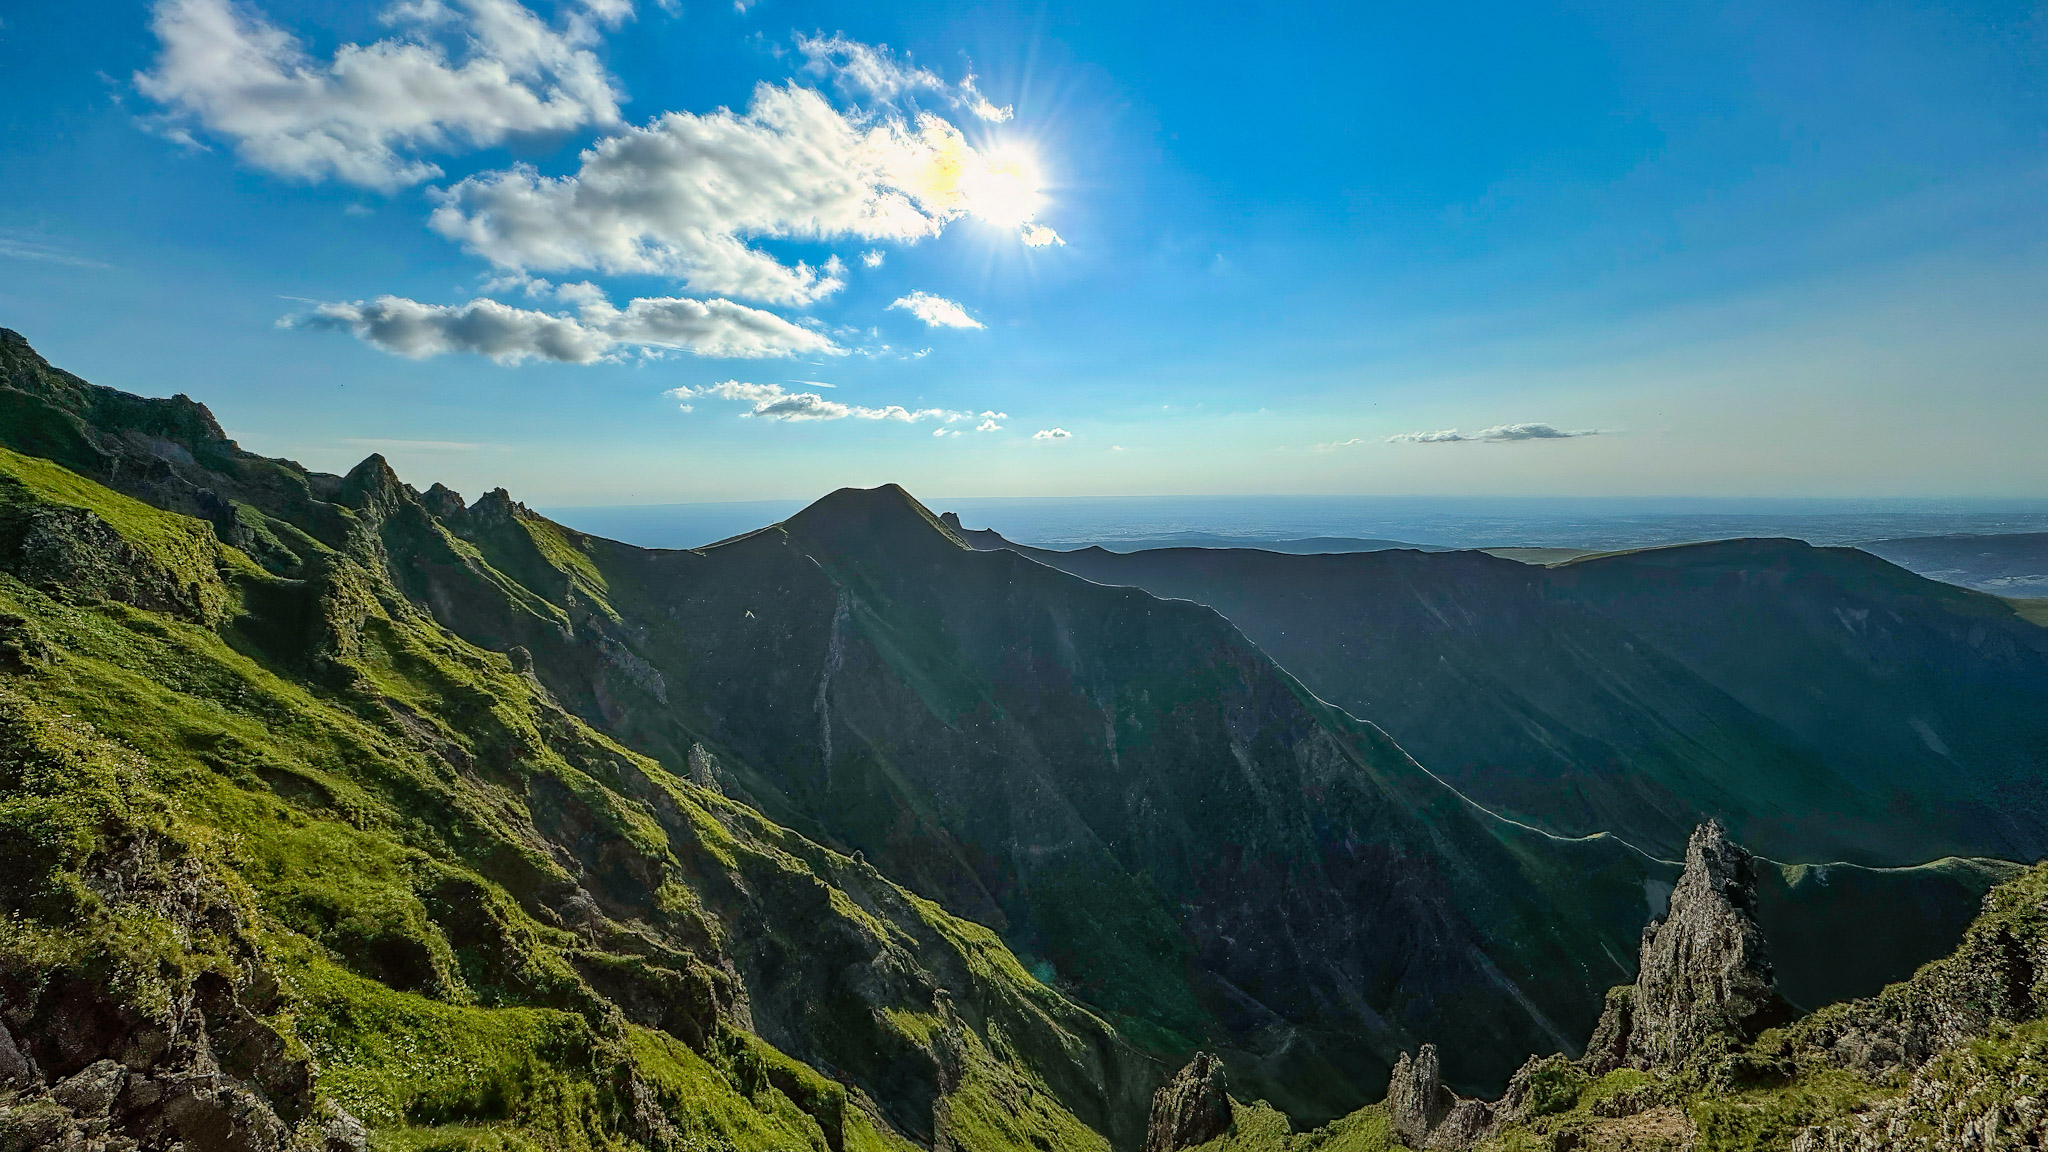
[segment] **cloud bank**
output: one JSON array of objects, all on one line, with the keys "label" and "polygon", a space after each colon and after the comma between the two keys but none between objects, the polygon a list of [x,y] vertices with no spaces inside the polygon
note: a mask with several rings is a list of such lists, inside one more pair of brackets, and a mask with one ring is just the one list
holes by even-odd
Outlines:
[{"label": "cloud bank", "polygon": [[[1598,429],[1562,430],[1546,423],[1518,423],[1498,425],[1471,433],[1463,433],[1456,429],[1402,433],[1387,437],[1388,443],[1439,443],[1472,442],[1500,443],[1536,440],[1553,440],[1602,435]],[[1358,443],[1357,438],[1340,443],[1349,444]]]},{"label": "cloud bank", "polygon": [[[406,0],[391,7],[384,18],[396,35],[369,45],[343,44],[328,61],[312,58],[291,34],[227,0],[157,0],[151,24],[162,46],[153,69],[133,77],[138,90],[167,109],[154,123],[172,137],[196,144],[193,127],[230,139],[246,163],[308,182],[328,178],[387,191],[442,175],[420,152],[492,146],[513,135],[617,124],[619,94],[592,49],[601,31],[632,14],[624,0],[566,2],[560,26],[551,26],[514,0]],[[451,58],[441,41],[462,44],[461,58]]]},{"label": "cloud bank", "polygon": [[785,262],[752,244],[760,239],[892,241],[907,243],[936,235],[953,221],[970,215],[1020,230],[1032,225],[1038,202],[1037,177],[1020,159],[975,150],[955,126],[938,117],[848,116],[810,88],[763,83],[744,112],[674,113],[601,140],[584,152],[575,174],[549,178],[526,166],[474,175],[444,191],[430,221],[436,231],[505,270],[595,269],[614,274],[655,274],[675,278],[692,290],[791,305],[814,303],[844,286],[837,257],[821,266]]},{"label": "cloud bank", "polygon": [[612,358],[624,347],[682,350],[706,357],[750,358],[843,353],[829,338],[768,312],[720,299],[638,298],[622,309],[602,301],[587,303],[575,314],[554,314],[510,306],[491,299],[476,299],[460,305],[433,305],[386,294],[369,301],[319,303],[307,314],[281,320],[283,326],[345,331],[383,351],[415,359],[460,352],[478,354],[507,365],[535,359],[584,364]]}]

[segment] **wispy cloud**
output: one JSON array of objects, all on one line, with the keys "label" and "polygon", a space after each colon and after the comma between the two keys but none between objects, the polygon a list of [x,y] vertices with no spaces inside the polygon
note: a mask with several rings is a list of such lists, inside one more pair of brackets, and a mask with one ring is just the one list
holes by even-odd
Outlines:
[{"label": "wispy cloud", "polygon": [[576,314],[555,314],[513,307],[487,298],[456,305],[434,305],[389,295],[367,301],[318,303],[310,312],[284,318],[279,325],[345,331],[382,350],[415,359],[457,352],[479,354],[506,365],[536,359],[585,364],[613,358],[620,348],[671,349],[717,358],[754,358],[812,354],[843,354],[844,350],[823,335],[773,314],[722,299],[638,298],[622,309],[601,301],[586,303]]},{"label": "wispy cloud", "polygon": [[[391,6],[385,17],[397,33],[369,45],[343,44],[328,61],[312,58],[295,38],[253,9],[224,0],[157,0],[151,22],[162,47],[151,71],[135,74],[136,88],[166,109],[148,122],[172,138],[200,147],[195,130],[229,138],[245,162],[304,181],[332,178],[386,191],[439,176],[442,170],[420,153],[496,145],[512,135],[618,123],[619,94],[592,49],[601,31],[632,14],[626,0],[582,0],[561,5],[563,19],[553,27],[514,0],[411,0]],[[462,45],[460,58],[451,58],[442,41]]]},{"label": "wispy cloud", "polygon": [[83,268],[104,269],[111,266],[103,262],[78,255],[62,249],[24,238],[18,233],[0,230],[0,258],[7,258],[57,264]]},{"label": "wispy cloud", "polygon": [[885,45],[869,45],[838,34],[796,37],[797,51],[806,58],[806,72],[829,78],[842,89],[891,104],[920,90],[934,93],[985,121],[1004,122],[1013,118],[1013,108],[992,104],[978,89],[975,76],[970,73],[958,85],[950,84],[935,72],[913,65],[907,57],[898,57]]},{"label": "wispy cloud", "polygon": [[938,408],[909,409],[899,405],[872,407],[848,404],[829,400],[816,393],[787,391],[780,385],[730,380],[703,386],[673,388],[664,394],[683,402],[684,411],[694,410],[688,401],[707,397],[749,404],[750,408],[743,416],[790,422],[829,421],[847,418],[908,423],[931,421],[951,423],[973,418],[971,413]]},{"label": "wispy cloud", "polygon": [[[1563,430],[1546,423],[1516,423],[1498,425],[1470,433],[1465,433],[1455,429],[1402,433],[1387,437],[1388,443],[1445,443],[1468,442],[1501,443],[1537,440],[1555,440],[1602,435],[1601,429]],[[1358,438],[1329,445],[1335,447],[1359,443]]]},{"label": "wispy cloud", "polygon": [[907,310],[930,327],[947,327],[965,329],[980,329],[985,326],[967,313],[963,306],[951,300],[918,290],[892,302],[888,308]]}]

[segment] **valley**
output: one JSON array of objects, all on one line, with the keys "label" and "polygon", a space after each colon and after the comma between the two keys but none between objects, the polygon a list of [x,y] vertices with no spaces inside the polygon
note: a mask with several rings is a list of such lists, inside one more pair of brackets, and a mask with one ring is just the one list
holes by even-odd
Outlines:
[{"label": "valley", "polygon": [[0,330],[0,843],[8,917],[0,949],[1,1125],[51,1141],[130,1138],[228,1148],[1141,1148],[1161,1089],[1196,1052],[1212,1052],[1247,1132],[1382,1134],[1372,1110],[1410,1054],[1434,1043],[1444,1092],[1496,1097],[1532,1057],[1581,1058],[1615,987],[1635,980],[1645,926],[1666,913],[1695,824],[1714,816],[1759,854],[1753,907],[1790,1012],[1868,997],[1955,948],[1987,895],[2040,855],[2048,806],[2038,794],[2048,635],[1996,599],[1931,583],[1864,555],[1760,540],[1592,558],[1548,569],[1477,553],[1041,552],[961,529],[895,486],[834,491],[788,519],[703,549],[643,549],[571,530],[498,491],[416,490],[375,454],[342,476],[244,452],[193,399],[148,399],[87,384]]}]

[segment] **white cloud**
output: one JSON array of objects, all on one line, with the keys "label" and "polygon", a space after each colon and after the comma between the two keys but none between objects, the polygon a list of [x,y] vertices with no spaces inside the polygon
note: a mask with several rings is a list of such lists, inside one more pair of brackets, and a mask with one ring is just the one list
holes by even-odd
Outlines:
[{"label": "white cloud", "polygon": [[[1511,442],[1576,438],[1603,434],[1598,429],[1562,430],[1546,423],[1518,423],[1498,425],[1468,434],[1456,429],[1403,433],[1387,437],[1389,443]],[[1358,443],[1357,438],[1328,446],[1335,447]]]},{"label": "white cloud", "polygon": [[654,274],[674,277],[693,290],[788,304],[808,304],[835,292],[844,285],[837,257],[820,266],[785,262],[752,244],[759,239],[913,241],[936,235],[954,220],[971,215],[1009,228],[1030,225],[1042,198],[1035,169],[1021,154],[977,151],[949,122],[928,113],[915,117],[845,115],[810,88],[762,84],[744,112],[672,113],[606,138],[584,152],[575,174],[550,178],[525,165],[469,177],[442,193],[430,220],[437,231],[506,270],[596,269],[615,274]]},{"label": "white cloud", "polygon": [[1064,246],[1066,242],[1055,230],[1048,226],[1033,223],[1026,225],[1021,232],[1020,239],[1028,247]]},{"label": "white cloud", "polygon": [[980,413],[981,423],[976,426],[975,431],[980,432],[989,432],[1001,430],[1003,426],[1000,421],[1008,419],[1008,414],[991,410]]},{"label": "white cloud", "polygon": [[870,249],[862,254],[861,259],[863,266],[870,268],[878,268],[884,263],[885,253],[880,249]]},{"label": "white cloud", "polygon": [[753,358],[809,354],[840,354],[844,351],[826,337],[767,312],[722,299],[638,298],[622,310],[602,300],[585,304],[575,316],[512,307],[491,299],[476,299],[460,305],[434,305],[389,295],[369,301],[320,303],[308,314],[280,320],[281,325],[346,331],[385,351],[415,359],[466,351],[511,365],[532,358],[584,364],[610,358],[622,347],[683,350],[707,357]]},{"label": "white cloud", "polygon": [[894,104],[919,91],[931,91],[986,122],[1004,122],[1014,118],[1011,106],[997,106],[982,95],[971,72],[957,85],[950,84],[936,73],[899,58],[885,45],[868,45],[840,35],[807,37],[800,34],[796,37],[797,50],[806,58],[805,71],[822,78],[828,77],[843,90],[864,95],[878,102]]},{"label": "white cloud", "polygon": [[969,315],[961,305],[953,301],[918,290],[894,301],[888,308],[907,310],[930,327],[947,327],[967,329],[982,329],[984,325]]},{"label": "white cloud", "polygon": [[[791,422],[825,421],[849,418],[914,423],[930,420],[945,423],[971,418],[969,413],[938,408],[908,409],[898,405],[869,407],[828,400],[816,393],[787,391],[780,385],[730,380],[705,386],[675,388],[665,394],[682,401],[705,397],[748,403],[752,408],[742,415]],[[692,410],[686,402],[682,409]]]},{"label": "white cloud", "polygon": [[[632,14],[626,0],[590,0],[568,5],[560,26],[551,26],[514,0],[402,0],[384,14],[395,35],[368,45],[343,44],[328,61],[313,58],[290,33],[228,0],[157,0],[152,25],[162,45],[153,70],[135,75],[136,88],[168,109],[153,123],[173,138],[195,144],[194,126],[230,138],[244,161],[280,174],[310,181],[330,178],[387,190],[437,177],[442,170],[420,153],[495,145],[511,135],[617,123],[619,94],[592,49],[600,30]],[[453,60],[440,41],[461,43],[461,58]]]},{"label": "white cloud", "polygon": [[1054,428],[1041,430],[1034,433],[1032,439],[1037,440],[1061,440],[1069,438],[1073,435],[1063,428],[1055,427]]}]

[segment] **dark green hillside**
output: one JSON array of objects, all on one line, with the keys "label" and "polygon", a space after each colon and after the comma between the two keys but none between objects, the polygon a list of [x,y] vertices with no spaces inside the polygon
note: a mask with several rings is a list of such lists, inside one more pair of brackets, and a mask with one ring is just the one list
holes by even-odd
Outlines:
[{"label": "dark green hillside", "polygon": [[[1567,834],[1607,829],[1668,854],[1697,819],[1717,815],[1760,850],[1784,859],[1903,864],[1952,853],[2034,860],[2048,850],[2048,796],[2038,790],[2048,759],[2048,636],[1997,599],[1925,580],[1852,549],[1818,549],[1790,541],[1743,541],[1588,558],[1546,570],[1476,553],[1289,556],[1246,550],[1021,552],[1089,579],[1213,605],[1318,694],[1383,726],[1434,772],[1494,809]],[[978,547],[1009,547],[992,533],[975,533]]]},{"label": "dark green hillside", "polygon": [[1008,555],[972,552],[897,489],[840,493],[787,523],[703,552],[650,552],[572,534],[493,492],[470,506],[444,490],[414,494],[376,457],[339,478],[241,454],[190,401],[115,401],[51,371],[16,341],[6,378],[41,426],[71,423],[76,458],[99,478],[166,506],[212,511],[214,532],[249,542],[273,576],[252,577],[265,610],[241,628],[253,653],[317,678],[339,675],[322,652],[321,603],[383,596],[504,659],[572,713],[686,776],[752,801],[774,819],[864,857],[952,910],[997,927],[1043,977],[1109,1011],[1140,1043],[1176,1056],[1197,1041],[1222,1042],[1275,1099],[1305,1115],[1332,1114],[1363,1100],[1410,1037],[1451,1030],[1492,1038],[1457,1075],[1479,1085],[1503,1077],[1525,1051],[1556,1048],[1591,1018],[1649,910],[1644,879],[1669,871],[1613,840],[1562,843],[1488,819],[1421,771],[1382,735],[1317,702],[1210,611],[1096,587]]},{"label": "dark green hillside", "polygon": [[[387,1147],[880,1149],[947,1137],[962,1148],[1086,1147],[1129,1142],[1155,1071],[1102,1021],[1031,978],[995,935],[893,885],[865,863],[807,841],[611,742],[559,708],[512,660],[454,638],[346,554],[305,580],[274,578],[190,519],[145,507],[47,463],[0,451],[0,901],[0,1025],[48,1083],[110,1058],[169,1094],[167,1105],[124,1104],[116,1119],[150,1140],[197,1139],[233,1115],[257,1148],[360,1120]],[[0,1119],[11,1141],[56,1140],[66,1118],[53,1106]]]},{"label": "dark green hillside", "polygon": [[[606,1019],[668,1034],[762,1115],[784,1115],[770,1086],[833,1141],[833,1123],[969,1148],[1135,1142],[1158,1064],[1203,1043],[1222,1048],[1240,1080],[1299,1118],[1329,1118],[1379,1093],[1393,1054],[1434,1036],[1462,1038],[1446,1074],[1477,1089],[1586,1033],[1675,870],[1607,835],[1569,840],[1491,816],[1423,770],[1379,730],[1316,698],[1213,610],[1073,578],[1010,552],[975,552],[899,488],[838,492],[787,522],[702,551],[647,551],[571,532],[494,491],[470,503],[440,487],[417,493],[374,456],[340,478],[241,452],[193,401],[131,398],[63,376],[8,332],[0,340],[0,437],[63,456],[78,472],[15,455],[0,566],[16,584],[22,700],[82,719],[148,758],[143,773],[193,838],[234,845],[219,874],[250,889],[249,933],[283,933],[307,964],[348,972],[364,991],[474,1011],[570,1012],[607,1044]],[[649,1143],[643,1049],[575,1048],[557,1016],[519,1016],[560,1029],[519,1057],[520,1076],[584,1076],[607,1138]],[[476,1096],[430,1106],[396,1088],[363,1097],[380,1125],[553,1124],[523,1081],[485,1079]],[[348,1049],[382,1011],[335,999],[277,1011],[309,1023],[366,1085],[421,1037]],[[1892,917],[1899,966],[1940,950],[1956,892],[1968,901],[1989,879],[1960,868],[1925,913]],[[1815,916],[1883,902],[1894,875],[1853,873],[1811,892]],[[1857,990],[1816,965],[1817,998]],[[482,896],[444,896],[442,873],[460,873]],[[79,910],[38,911],[52,931]]]}]

